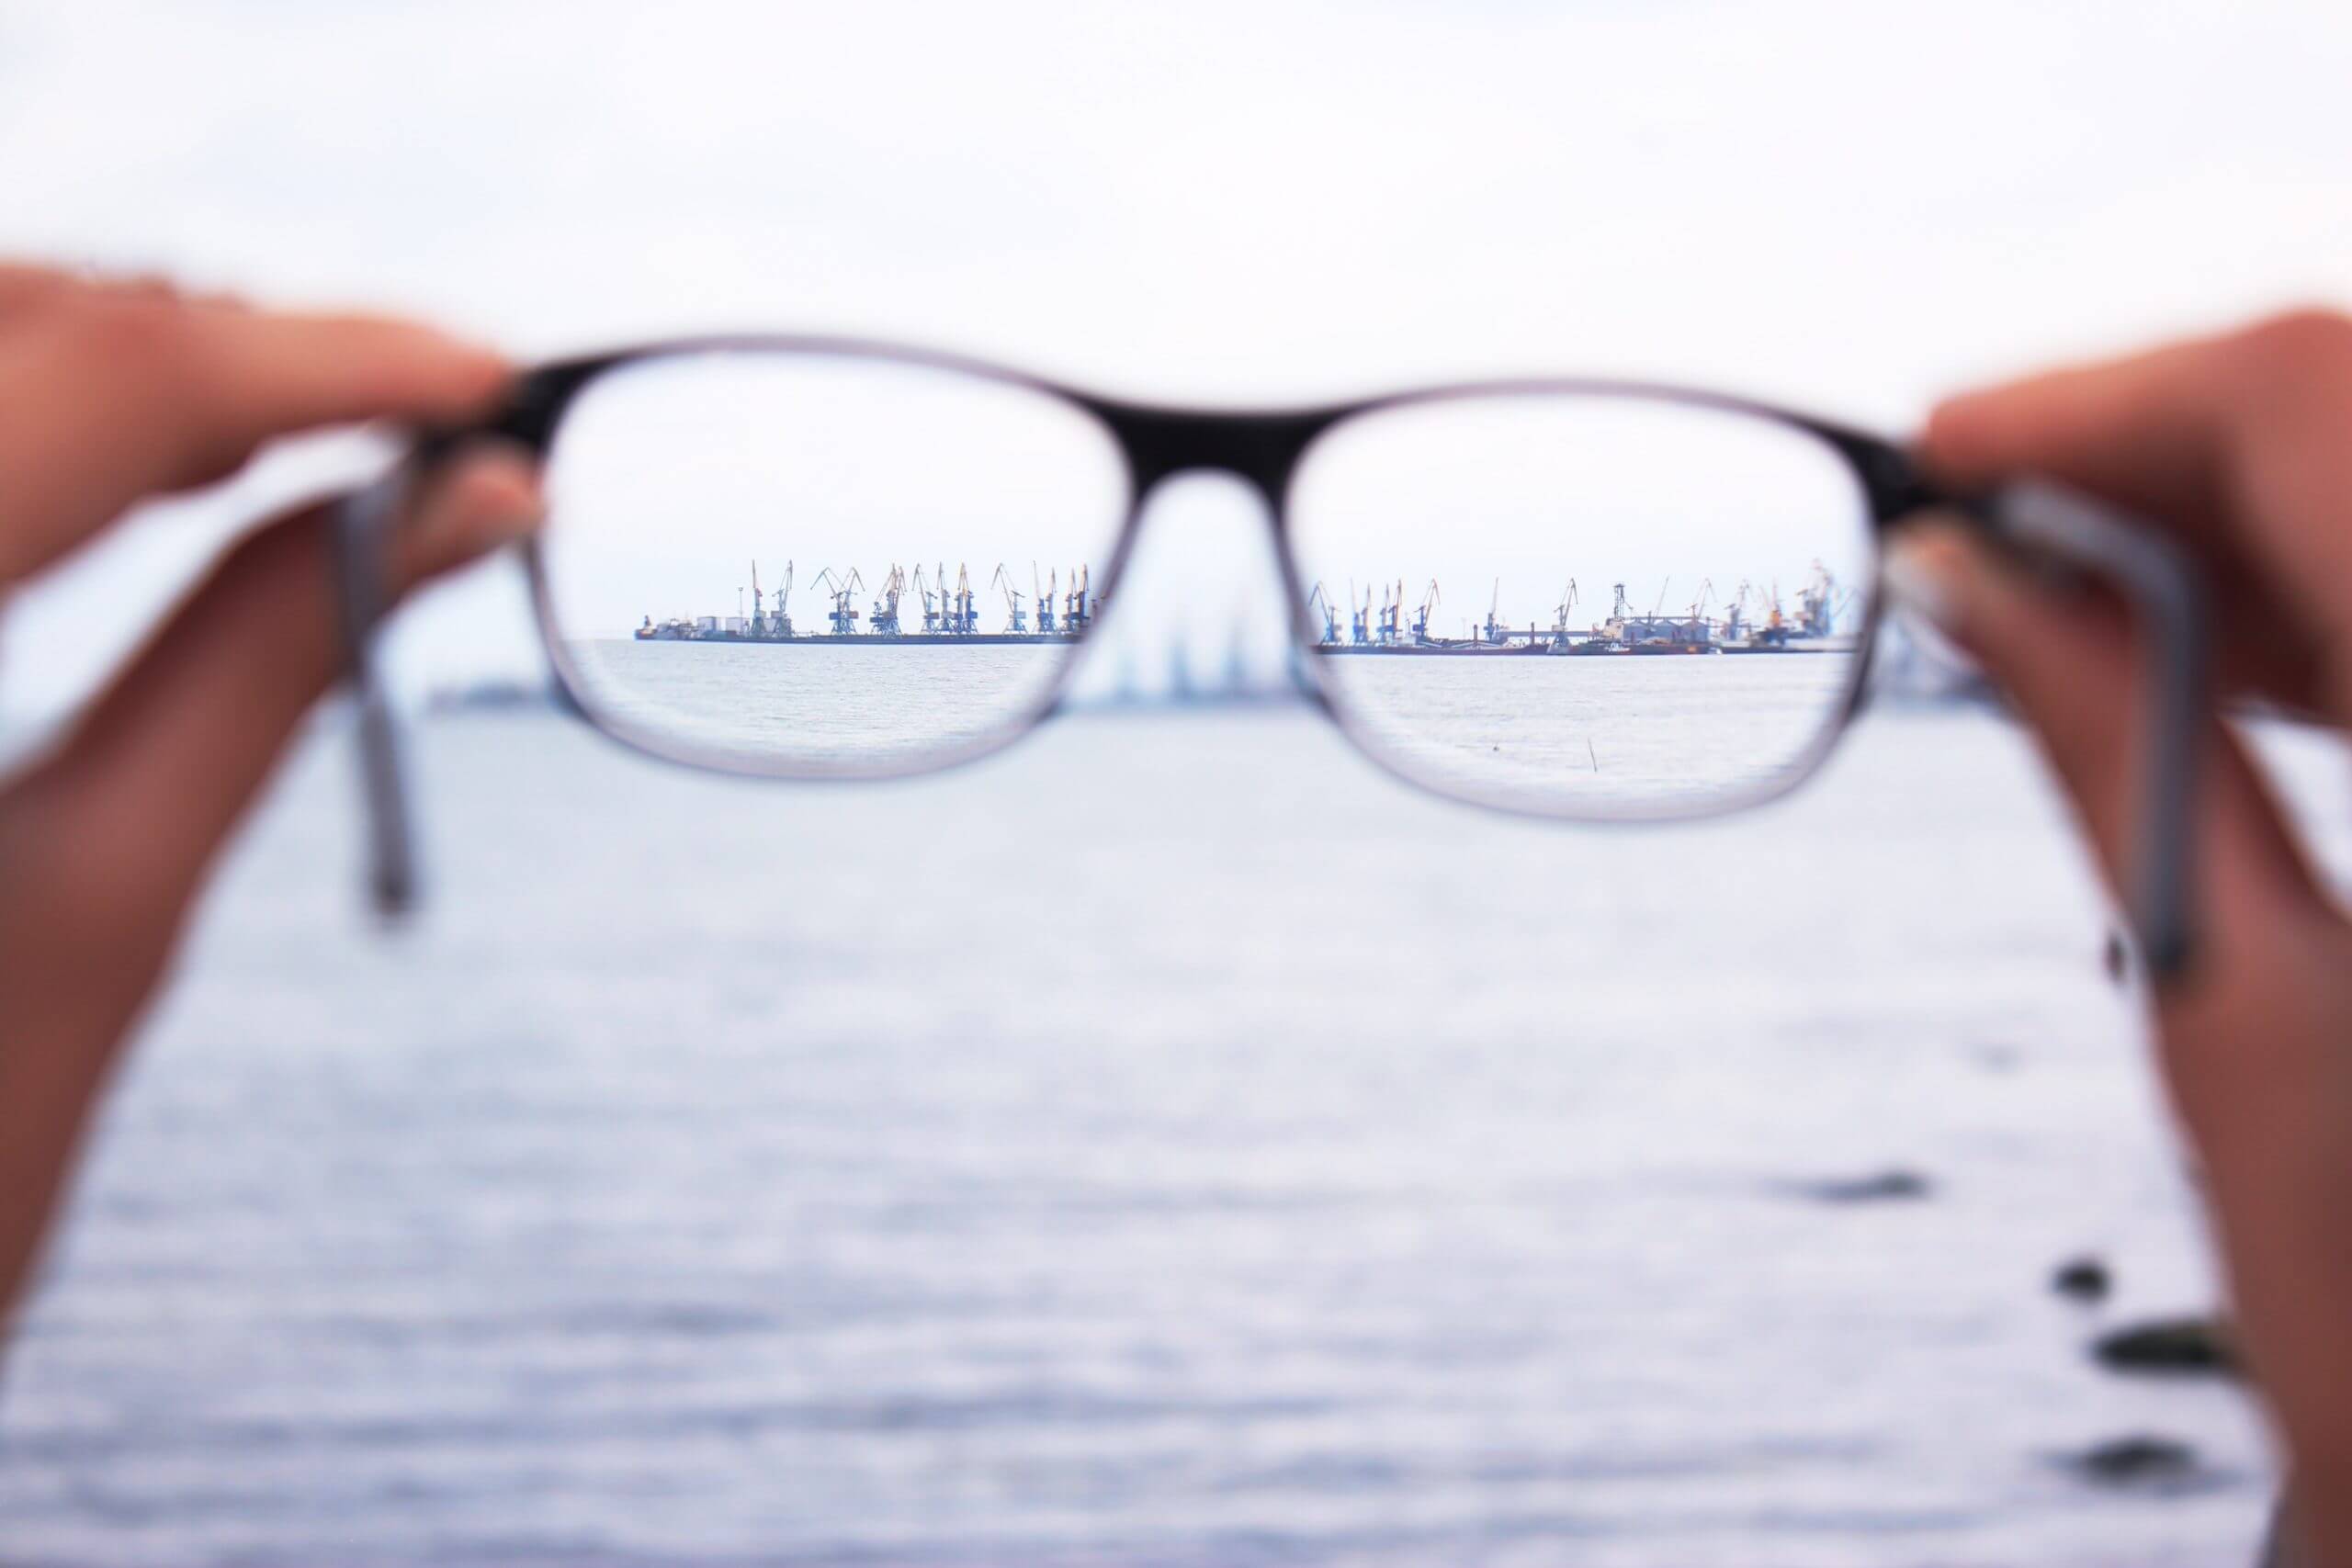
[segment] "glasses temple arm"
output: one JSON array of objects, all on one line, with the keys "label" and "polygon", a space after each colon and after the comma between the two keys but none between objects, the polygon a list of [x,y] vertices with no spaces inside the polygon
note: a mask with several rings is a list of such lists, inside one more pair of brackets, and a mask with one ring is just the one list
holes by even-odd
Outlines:
[{"label": "glasses temple arm", "polygon": [[356,703],[355,730],[367,837],[367,881],[371,906],[388,921],[400,921],[416,906],[418,882],[410,795],[406,785],[399,727],[383,678],[379,645],[381,623],[390,605],[383,575],[412,477],[413,465],[405,461],[367,487],[343,499],[332,511],[330,524],[343,649]]},{"label": "glasses temple arm", "polygon": [[2126,915],[2149,973],[2161,982],[2184,973],[2195,948],[2195,827],[2200,734],[2206,704],[2209,629],[2202,581],[2185,551],[2156,529],[2062,484],[2028,479],[1951,503],[1996,539],[2026,557],[2096,572],[2121,591],[2140,616],[2150,653],[2134,852],[2126,896]]}]

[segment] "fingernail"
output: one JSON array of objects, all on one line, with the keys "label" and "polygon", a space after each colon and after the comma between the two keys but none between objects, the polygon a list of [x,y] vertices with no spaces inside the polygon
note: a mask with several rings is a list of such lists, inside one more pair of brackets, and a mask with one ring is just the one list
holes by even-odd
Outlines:
[{"label": "fingernail", "polygon": [[1947,636],[1957,637],[1961,633],[1961,591],[1955,575],[1962,563],[1953,555],[1954,542],[1922,530],[1899,534],[1890,545],[1882,565],[1882,574],[1892,604]]}]

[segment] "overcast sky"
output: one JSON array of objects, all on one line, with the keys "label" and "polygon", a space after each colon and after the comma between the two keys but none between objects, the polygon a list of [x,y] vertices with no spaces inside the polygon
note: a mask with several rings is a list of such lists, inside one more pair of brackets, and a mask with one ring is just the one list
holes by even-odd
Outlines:
[{"label": "overcast sky", "polygon": [[[1572,3],[1359,0],[1345,4],[695,6],[252,3],[159,7],[82,1],[0,11],[0,250],[170,269],[266,296],[413,308],[527,354],[702,326],[785,326],[871,332],[976,351],[1130,393],[1249,402],[1491,371],[1611,371],[1717,384],[1901,429],[1942,389],[1987,374],[2307,299],[2352,298],[2352,8],[2339,5]],[[149,526],[12,606],[0,631],[0,706],[96,669],[228,523],[216,515]],[[447,595],[403,635],[412,668],[513,663],[529,641],[504,577]],[[1169,506],[1201,513],[1198,540],[1248,522],[1238,496],[1203,488]],[[1206,543],[1178,550],[1171,582],[1214,581]]]}]

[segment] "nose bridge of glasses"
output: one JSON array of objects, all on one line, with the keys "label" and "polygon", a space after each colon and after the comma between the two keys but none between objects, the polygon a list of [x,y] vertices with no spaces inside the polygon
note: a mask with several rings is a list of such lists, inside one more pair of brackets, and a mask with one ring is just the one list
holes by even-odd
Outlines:
[{"label": "nose bridge of glasses", "polygon": [[1095,410],[1112,428],[1133,469],[1137,503],[1160,482],[1179,473],[1199,470],[1227,472],[1249,483],[1265,501],[1270,516],[1279,518],[1282,498],[1291,475],[1307,445],[1346,412],[1328,409],[1266,413],[1195,412],[1105,404]]}]

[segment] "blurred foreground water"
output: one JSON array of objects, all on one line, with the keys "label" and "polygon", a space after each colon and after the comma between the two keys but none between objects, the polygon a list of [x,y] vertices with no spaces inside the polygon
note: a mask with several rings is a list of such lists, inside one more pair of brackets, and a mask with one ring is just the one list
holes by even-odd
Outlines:
[{"label": "blurred foreground water", "polygon": [[[77,1563],[2232,1563],[2250,1554],[2270,1480],[2255,1421],[2226,1384],[2117,1379],[2082,1353],[2106,1324],[2211,1303],[2184,1171],[2143,1071],[2128,1000],[2101,976],[2102,911],[2017,734],[1971,711],[1874,714],[1823,783],[1782,807],[1716,827],[1599,832],[1529,825],[1420,799],[1358,761],[1303,708],[1077,716],[995,762],[914,785],[809,790],[702,780],[630,760],[545,712],[456,715],[417,736],[436,897],[419,930],[379,941],[357,910],[348,757],[312,743],[241,847],[115,1100],[74,1213],[0,1384],[0,1560]],[[2133,1433],[2191,1444],[2197,1465],[2162,1486],[2095,1486],[2065,1457]],[[2095,1312],[2048,1292],[2052,1264],[2088,1250],[2117,1269],[2118,1297]],[[1834,1202],[1819,1184],[1916,1172],[1924,1195]],[[2330,762],[2308,751],[2301,773],[2341,795]]]}]

